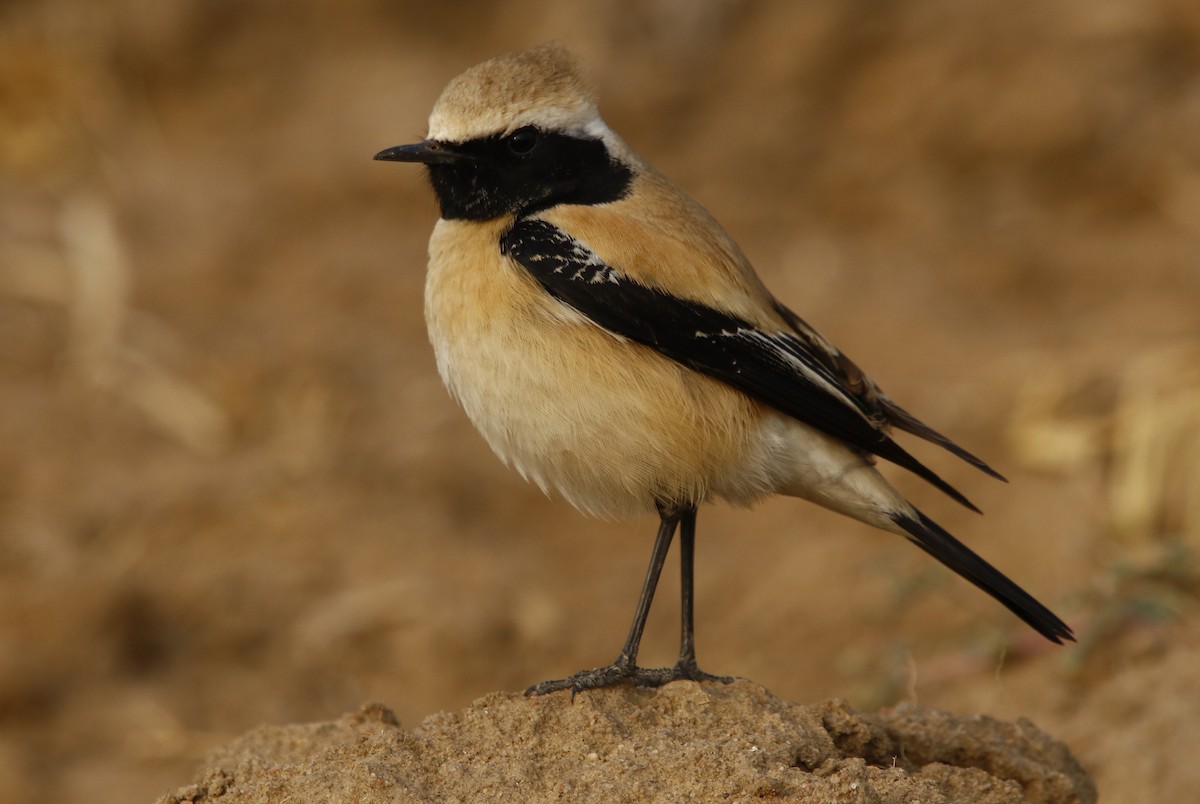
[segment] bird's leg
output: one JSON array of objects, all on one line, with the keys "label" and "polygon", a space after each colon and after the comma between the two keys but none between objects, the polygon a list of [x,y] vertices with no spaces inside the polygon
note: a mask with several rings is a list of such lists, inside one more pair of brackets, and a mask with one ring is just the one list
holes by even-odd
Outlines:
[{"label": "bird's leg", "polygon": [[660,524],[650,562],[627,639],[617,659],[609,666],[581,671],[564,679],[544,681],[533,685],[526,690],[526,695],[539,695],[570,688],[573,696],[580,691],[627,683],[642,686],[656,686],[671,680],[663,670],[644,670],[636,666],[636,658],[656,587],[673,537],[681,519],[687,516],[690,510],[694,526],[694,508],[681,511],[660,508]]},{"label": "bird's leg", "polygon": [[681,629],[680,654],[669,680],[717,681],[729,684],[733,679],[729,677],[711,675],[700,670],[696,661],[694,635],[694,553],[696,510],[694,507],[685,511],[681,519],[680,539],[681,595]]},{"label": "bird's leg", "polygon": [[[694,554],[696,507],[690,506],[682,510],[660,508],[660,525],[651,559],[630,630],[620,654],[612,664],[604,667],[581,671],[567,678],[541,682],[526,689],[526,695],[539,695],[570,688],[572,696],[583,690],[625,684],[640,686],[657,686],[677,680],[732,682],[733,678],[708,674],[698,668],[695,656],[694,629]],[[681,530],[680,554],[681,572],[681,639],[679,660],[673,668],[641,668],[635,665],[641,639],[662,568],[677,527]]]}]

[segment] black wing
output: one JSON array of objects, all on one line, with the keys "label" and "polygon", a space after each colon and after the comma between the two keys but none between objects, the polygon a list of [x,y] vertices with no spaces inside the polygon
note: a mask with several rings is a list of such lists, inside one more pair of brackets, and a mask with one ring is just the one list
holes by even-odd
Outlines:
[{"label": "black wing", "polygon": [[887,397],[856,364],[834,347],[802,319],[785,306],[776,301],[774,307],[808,348],[839,380],[839,385],[849,391],[859,405],[869,412],[873,419],[886,422],[943,448],[994,478],[1007,482],[1006,478],[982,460],[921,421]]},{"label": "black wing", "polygon": [[640,284],[600,260],[591,250],[548,222],[524,218],[501,238],[501,251],[524,267],[550,294],[606,330],[642,344],[686,366],[728,384],[759,401],[866,452],[879,456],[916,474],[968,508],[979,511],[969,500],[893,441],[854,395],[843,390],[834,370],[802,340],[789,332],[768,333],[729,313]]}]

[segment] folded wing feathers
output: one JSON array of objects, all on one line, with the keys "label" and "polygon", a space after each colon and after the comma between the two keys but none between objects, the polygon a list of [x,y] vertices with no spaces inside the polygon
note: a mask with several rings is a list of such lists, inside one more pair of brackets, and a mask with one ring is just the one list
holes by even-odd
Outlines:
[{"label": "folded wing feathers", "polygon": [[680,363],[737,388],[757,400],[863,450],[910,470],[970,509],[979,511],[970,501],[893,441],[883,428],[887,422],[942,446],[992,475],[999,476],[985,464],[911,416],[882,395],[860,371],[782,304],[776,308],[794,332],[768,333],[729,313],[639,283],[603,262],[594,252],[550,223],[535,219],[518,220],[501,241],[501,250],[531,273],[547,292],[608,331],[643,344]]},{"label": "folded wing feathers", "polygon": [[836,375],[838,384],[852,394],[858,404],[880,423],[894,426],[943,448],[994,478],[1007,482],[1006,478],[982,460],[921,421],[888,398],[853,362],[834,347],[801,318],[777,300],[774,304],[775,309],[807,346],[811,353],[822,361],[831,374]]}]

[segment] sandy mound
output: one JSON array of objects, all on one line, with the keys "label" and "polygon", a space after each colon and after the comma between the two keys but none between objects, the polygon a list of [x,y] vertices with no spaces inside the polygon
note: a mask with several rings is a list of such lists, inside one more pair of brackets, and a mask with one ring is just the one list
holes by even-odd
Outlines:
[{"label": "sandy mound", "polygon": [[858,713],[840,700],[805,706],[780,700],[757,684],[742,680],[728,686],[675,683],[658,690],[617,689],[533,699],[513,693],[492,693],[459,713],[430,716],[414,732],[405,732],[391,710],[377,704],[326,723],[258,728],[214,753],[199,782],[160,800],[160,804],[209,801],[236,802],[321,801],[551,801],[742,800],[770,798],[817,802],[1095,802],[1095,787],[1066,748],[1024,719],[1012,724],[981,716],[959,716],[907,705],[873,714]]}]

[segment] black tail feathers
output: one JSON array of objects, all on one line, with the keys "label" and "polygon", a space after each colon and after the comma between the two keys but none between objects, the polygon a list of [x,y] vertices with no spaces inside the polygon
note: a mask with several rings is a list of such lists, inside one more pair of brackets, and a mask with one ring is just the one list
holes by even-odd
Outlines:
[{"label": "black tail feathers", "polygon": [[916,519],[900,514],[893,515],[893,519],[910,537],[911,541],[945,565],[993,597],[1046,638],[1057,644],[1075,640],[1071,628],[1052,612],[1011,580],[925,515],[916,510]]}]

